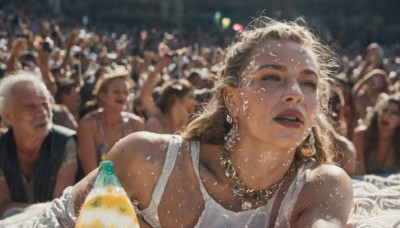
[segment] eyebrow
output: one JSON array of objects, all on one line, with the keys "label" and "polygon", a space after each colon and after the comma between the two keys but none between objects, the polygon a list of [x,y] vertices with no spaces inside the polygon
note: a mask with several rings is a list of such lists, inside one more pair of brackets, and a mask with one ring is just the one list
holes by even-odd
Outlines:
[{"label": "eyebrow", "polygon": [[[265,68],[272,69],[280,71],[288,72],[288,68],[287,67],[283,65],[273,64],[265,64],[263,65],[262,65],[252,72],[254,73],[260,70]],[[305,69],[301,71],[303,74],[312,75],[318,76],[318,74],[314,71],[310,69]]]}]

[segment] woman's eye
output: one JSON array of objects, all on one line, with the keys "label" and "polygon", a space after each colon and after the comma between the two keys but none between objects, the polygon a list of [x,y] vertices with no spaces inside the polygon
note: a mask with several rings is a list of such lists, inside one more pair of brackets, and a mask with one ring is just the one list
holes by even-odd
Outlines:
[{"label": "woman's eye", "polygon": [[280,81],[280,77],[276,75],[265,75],[267,76],[263,76],[262,79],[264,81]]},{"label": "woman's eye", "polygon": [[306,81],[302,83],[304,84],[302,85],[304,85],[311,88],[316,89],[317,89],[317,82],[311,81]]}]

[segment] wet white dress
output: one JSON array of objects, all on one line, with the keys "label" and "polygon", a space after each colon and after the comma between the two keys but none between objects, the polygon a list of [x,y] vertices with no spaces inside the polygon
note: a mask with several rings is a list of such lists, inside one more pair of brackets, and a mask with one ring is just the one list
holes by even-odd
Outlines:
[{"label": "wet white dress", "polygon": [[[252,210],[240,212],[234,212],[226,209],[214,200],[207,192],[199,176],[199,157],[200,145],[199,141],[192,141],[190,146],[194,169],[197,175],[198,179],[205,203],[205,208],[195,227],[269,227],[271,210],[279,190],[275,193],[265,206]],[[175,165],[175,161],[181,145],[182,141],[181,137],[177,136],[173,136],[168,149],[165,162],[162,173],[160,177],[153,193],[151,202],[147,208],[138,212],[152,227],[161,227],[159,222],[157,209],[160,202],[169,177]],[[300,167],[294,180],[290,186],[283,200],[280,208],[278,217],[275,223],[275,227],[290,227],[290,223],[291,215],[299,193],[303,187],[307,180],[307,174],[313,162],[309,161]]]}]

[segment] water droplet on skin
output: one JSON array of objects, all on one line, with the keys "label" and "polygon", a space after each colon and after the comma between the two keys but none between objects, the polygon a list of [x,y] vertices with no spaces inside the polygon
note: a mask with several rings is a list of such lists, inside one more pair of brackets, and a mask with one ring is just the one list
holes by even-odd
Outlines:
[{"label": "water droplet on skin", "polygon": [[269,54],[271,56],[277,57],[275,56],[277,56],[273,51],[269,51],[268,55]]},{"label": "water droplet on skin", "polygon": [[154,175],[156,173],[152,172],[151,171],[151,175]]},{"label": "water droplet on skin", "polygon": [[294,59],[290,59],[291,62],[294,62]]},{"label": "water droplet on skin", "polygon": [[245,158],[245,162],[248,162],[248,158]]},{"label": "water droplet on skin", "polygon": [[145,159],[147,160],[150,160],[151,156],[149,156]]},{"label": "water droplet on skin", "polygon": [[278,62],[282,59],[277,58],[279,59],[276,59],[273,61]]},{"label": "water droplet on skin", "polygon": [[282,47],[281,46],[280,42],[279,44],[277,44],[278,47]]}]

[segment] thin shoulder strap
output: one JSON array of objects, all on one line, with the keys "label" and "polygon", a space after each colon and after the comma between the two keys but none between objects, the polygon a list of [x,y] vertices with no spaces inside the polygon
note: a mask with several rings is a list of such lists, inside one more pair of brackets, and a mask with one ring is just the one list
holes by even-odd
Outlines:
[{"label": "thin shoulder strap", "polygon": [[208,196],[207,192],[201,180],[199,172],[199,163],[200,145],[200,141],[196,140],[197,141],[190,141],[190,148],[192,159],[193,164],[193,168],[197,176],[199,183],[201,192],[202,192],[205,202]]},{"label": "thin shoulder strap", "polygon": [[168,150],[166,156],[165,162],[160,176],[153,193],[152,197],[152,201],[158,206],[160,202],[168,180],[171,173],[175,165],[176,160],[179,149],[182,142],[182,138],[176,135],[172,135],[171,139],[169,143]]},{"label": "thin shoulder strap", "polygon": [[310,166],[314,164],[313,163],[312,161],[307,161],[298,171],[296,176],[289,188],[281,204],[278,217],[276,221],[275,227],[290,227],[290,221],[294,207],[297,201],[298,196],[303,187],[307,180],[308,173],[310,169]]}]

